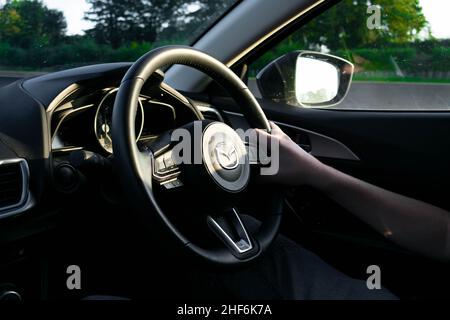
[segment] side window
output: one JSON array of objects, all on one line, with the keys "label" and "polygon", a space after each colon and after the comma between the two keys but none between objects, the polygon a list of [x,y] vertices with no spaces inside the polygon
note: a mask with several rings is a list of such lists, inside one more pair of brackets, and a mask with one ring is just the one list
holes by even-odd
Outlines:
[{"label": "side window", "polygon": [[[290,35],[275,47],[265,53],[258,59],[252,63],[249,69],[249,86],[256,96],[262,96],[255,78],[269,63],[290,52],[307,50],[331,54],[349,61],[354,65],[353,81],[345,98],[341,102],[329,107],[336,109],[363,110],[450,110],[450,26],[446,15],[450,6],[446,1],[428,0],[343,0]],[[285,103],[293,104],[290,100]]]}]

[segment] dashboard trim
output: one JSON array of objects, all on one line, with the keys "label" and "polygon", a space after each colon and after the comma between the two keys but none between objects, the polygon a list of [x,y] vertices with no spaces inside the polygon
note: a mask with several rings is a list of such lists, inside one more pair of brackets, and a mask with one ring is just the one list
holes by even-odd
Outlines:
[{"label": "dashboard trim", "polygon": [[55,97],[49,105],[46,111],[49,114],[53,114],[53,113],[60,105],[63,100],[74,93],[78,90],[80,89],[80,85],[79,85],[75,83],[72,84],[66,88]]},{"label": "dashboard trim", "polygon": [[[53,139],[54,139],[61,125],[68,116],[74,113],[76,113],[80,111],[94,107],[94,104],[87,104],[89,105],[82,106],[75,109],[73,109],[69,111],[65,114],[63,116],[59,121],[53,133],[51,138],[53,144]],[[70,103],[72,102],[67,102]]]}]

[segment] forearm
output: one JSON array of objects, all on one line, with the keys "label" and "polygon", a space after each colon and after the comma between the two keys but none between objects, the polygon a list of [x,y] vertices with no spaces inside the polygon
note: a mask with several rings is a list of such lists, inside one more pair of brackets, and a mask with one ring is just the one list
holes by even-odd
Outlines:
[{"label": "forearm", "polygon": [[429,204],[400,195],[369,184],[338,171],[324,164],[319,170],[317,177],[311,184],[324,192],[334,200],[352,213],[388,238],[402,246],[434,258],[450,260],[450,216],[449,212]]},{"label": "forearm", "polygon": [[403,196],[383,189],[357,179],[338,171],[322,163],[310,154],[306,152],[295,143],[278,127],[272,123],[272,135],[262,130],[257,131],[262,139],[275,139],[279,144],[279,169],[277,174],[265,177],[266,181],[293,186],[302,185],[309,185],[321,190],[353,214],[396,243],[412,250],[434,258],[450,260],[450,213],[432,205]]}]

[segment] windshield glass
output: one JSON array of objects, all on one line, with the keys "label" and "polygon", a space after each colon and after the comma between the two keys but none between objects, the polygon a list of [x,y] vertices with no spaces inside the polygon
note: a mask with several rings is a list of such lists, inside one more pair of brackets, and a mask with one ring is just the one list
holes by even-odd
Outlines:
[{"label": "windshield glass", "polygon": [[170,44],[190,44],[231,6],[237,0],[69,0],[0,0],[0,73],[13,73],[46,72],[89,64],[123,61],[134,61],[154,47]]}]

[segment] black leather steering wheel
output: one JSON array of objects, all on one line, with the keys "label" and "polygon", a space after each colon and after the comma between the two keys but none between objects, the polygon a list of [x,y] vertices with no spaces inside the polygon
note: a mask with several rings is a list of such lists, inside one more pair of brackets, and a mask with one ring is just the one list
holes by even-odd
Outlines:
[{"label": "black leather steering wheel", "polygon": [[202,71],[223,86],[234,100],[240,105],[243,113],[250,125],[255,128],[260,128],[270,131],[270,124],[257,101],[244,83],[226,66],[207,54],[189,47],[181,46],[166,46],[154,50],[146,54],[133,64],[122,80],[116,99],[113,112],[112,129],[115,171],[131,201],[138,204],[143,217],[153,226],[162,230],[172,237],[190,253],[205,260],[223,265],[240,265],[253,260],[266,250],[277,234],[281,218],[281,209],[274,209],[266,214],[259,229],[253,234],[248,231],[236,209],[231,208],[214,215],[210,209],[204,216],[204,223],[221,245],[213,248],[204,247],[190,241],[171,220],[158,203],[155,196],[155,186],[165,186],[168,190],[195,181],[191,188],[215,199],[211,202],[215,204],[242,193],[247,187],[251,174],[246,145],[232,128],[221,122],[201,121],[188,124],[183,128],[191,133],[197,125],[201,127],[200,138],[194,138],[193,145],[201,146],[202,154],[202,164],[180,164],[174,153],[169,134],[162,137],[158,148],[139,148],[136,142],[135,129],[135,119],[139,95],[144,84],[154,72],[163,67],[178,64],[189,66]]}]

